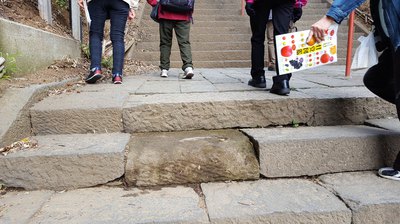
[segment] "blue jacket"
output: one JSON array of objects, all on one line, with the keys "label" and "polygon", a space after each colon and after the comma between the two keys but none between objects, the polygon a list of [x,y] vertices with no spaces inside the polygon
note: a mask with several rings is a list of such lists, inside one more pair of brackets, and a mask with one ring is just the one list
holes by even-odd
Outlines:
[{"label": "blue jacket", "polygon": [[[387,32],[387,36],[388,36],[394,48],[396,49],[400,47],[400,7],[399,0],[379,0],[382,1],[382,9],[373,9],[376,11],[383,11],[383,17],[384,21],[382,21],[386,27]],[[366,0],[334,0],[327,14],[327,16],[331,17],[334,21],[340,24],[344,18],[348,16],[351,12]],[[382,26],[382,24],[375,24],[375,26]]]}]

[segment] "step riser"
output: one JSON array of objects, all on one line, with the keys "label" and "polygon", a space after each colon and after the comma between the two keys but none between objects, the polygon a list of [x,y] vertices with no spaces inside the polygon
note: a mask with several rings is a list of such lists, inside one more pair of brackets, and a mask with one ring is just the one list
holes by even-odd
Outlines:
[{"label": "step riser", "polygon": [[[396,112],[392,105],[377,98],[371,97],[327,99],[298,98],[284,99],[269,99],[271,95],[260,92],[246,93],[252,95],[253,99],[232,101],[232,96],[236,94],[238,99],[248,96],[244,93],[230,93],[229,101],[221,101],[189,102],[185,95],[177,94],[175,103],[152,104],[147,101],[150,99],[163,98],[163,95],[141,96],[132,96],[123,108],[114,108],[114,111],[122,111],[122,121],[112,122],[102,121],[99,126],[99,120],[92,118],[91,114],[84,110],[74,110],[74,116],[69,116],[69,110],[31,110],[31,115],[33,131],[36,135],[51,134],[88,133],[88,131],[99,133],[104,133],[110,130],[119,129],[123,124],[123,131],[128,133],[143,132],[172,131],[233,128],[242,127],[266,127],[272,125],[287,125],[294,121],[314,126],[350,124],[361,124],[367,119],[395,116]],[[202,98],[210,94],[209,99],[229,96],[222,94],[200,93],[189,96]],[[74,123],[65,123],[66,117],[71,117]],[[99,108],[92,110],[95,115],[103,111]],[[156,117],[154,111],[159,111]],[[254,100],[258,98],[263,100]]]}]

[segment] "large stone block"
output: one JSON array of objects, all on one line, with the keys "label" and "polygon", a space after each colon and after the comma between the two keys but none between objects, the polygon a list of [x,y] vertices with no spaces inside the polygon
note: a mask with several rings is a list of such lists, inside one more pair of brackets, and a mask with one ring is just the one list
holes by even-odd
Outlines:
[{"label": "large stone block", "polygon": [[352,211],[353,217],[352,223],[357,224],[375,224],[379,223],[392,224],[398,224],[400,219],[400,214],[398,211],[400,207],[400,182],[398,182],[378,177],[375,172],[358,172],[356,173],[341,173],[321,176],[320,179],[324,185],[331,189],[345,202]]},{"label": "large stone block", "polygon": [[381,129],[362,126],[333,126],[331,127],[311,127],[289,128],[253,129],[244,129],[243,131],[252,138],[259,151],[259,155],[261,174],[268,177],[284,177],[310,175],[309,176],[327,173],[349,171],[367,170],[376,169],[383,166],[384,162],[383,158],[388,151],[397,150],[400,146],[399,134]]},{"label": "large stone block", "polygon": [[263,127],[271,125],[277,125],[290,124],[294,120],[300,123],[306,123],[312,118],[313,112],[313,100],[303,94],[295,92],[288,97],[284,97],[257,91],[251,91],[247,92],[202,93],[180,94],[135,95],[130,97],[124,107],[123,113],[124,127],[125,131],[129,133],[138,132],[175,131],[205,129],[217,129],[241,127]]},{"label": "large stone block", "polygon": [[[400,147],[398,147],[398,143],[397,145],[398,140],[396,136],[391,136],[386,139],[388,145],[393,145],[393,147],[391,147],[385,148],[384,159],[386,167],[387,166],[392,167],[395,160],[396,160],[397,156],[400,152]],[[381,128],[392,131],[398,133],[400,133],[400,124],[398,119],[375,119],[371,120],[367,120],[366,123],[367,124]]]},{"label": "large stone block", "polygon": [[248,138],[238,131],[232,130],[222,130],[220,131],[197,131],[166,133],[152,133],[136,134],[132,137],[127,158],[126,172],[125,176],[126,182],[132,185],[143,186],[173,184],[196,183],[216,181],[259,179],[259,166],[252,146]]},{"label": "large stone block", "polygon": [[82,93],[66,94],[49,97],[38,103],[30,110],[33,132],[35,135],[58,134],[70,134],[103,133],[120,132],[123,130],[122,119],[122,106],[129,93],[123,93],[119,92],[115,94],[108,92],[80,92]]},{"label": "large stone block", "polygon": [[61,135],[57,136],[53,135],[32,137],[37,141],[38,147],[26,150],[10,153],[6,156],[0,155],[0,181],[8,186],[17,187],[21,187],[27,189],[51,189],[60,190],[94,186],[99,184],[103,184],[121,177],[124,173],[124,160],[125,148],[129,140],[129,134],[115,133],[111,134],[85,135]]},{"label": "large stone block", "polygon": [[284,179],[280,180],[262,180],[254,182],[226,183],[210,183],[201,185],[205,198],[211,223],[254,223],[295,224],[299,223],[318,224],[351,224],[351,212],[340,199],[322,187],[307,180],[291,179]]}]

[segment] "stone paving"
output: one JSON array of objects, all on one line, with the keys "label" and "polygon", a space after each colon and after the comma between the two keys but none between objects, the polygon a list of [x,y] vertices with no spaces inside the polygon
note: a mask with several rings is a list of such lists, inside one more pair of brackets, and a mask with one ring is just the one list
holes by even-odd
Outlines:
[{"label": "stone paving", "polygon": [[283,223],[311,223],[315,224],[328,223],[336,224],[341,223],[353,224],[380,223],[398,223],[400,216],[397,211],[400,205],[400,182],[380,178],[373,172],[356,172],[324,175],[314,179],[264,179],[256,181],[242,182],[204,183],[200,185],[168,187],[153,189],[126,188],[105,186],[67,191],[9,191],[0,196],[0,223],[6,223],[118,223]]}]

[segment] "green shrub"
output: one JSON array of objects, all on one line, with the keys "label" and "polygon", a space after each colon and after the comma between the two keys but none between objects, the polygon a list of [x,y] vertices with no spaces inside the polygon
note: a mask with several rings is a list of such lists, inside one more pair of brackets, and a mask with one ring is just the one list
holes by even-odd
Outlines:
[{"label": "green shrub", "polygon": [[63,9],[67,9],[68,7],[68,0],[55,0],[55,1],[57,5],[58,6]]},{"label": "green shrub", "polygon": [[0,53],[0,57],[6,58],[5,59],[4,69],[0,72],[0,76],[2,76],[2,79],[8,79],[17,72],[19,71],[19,70],[16,63],[16,59],[17,55],[16,54],[14,55],[6,53],[4,55],[1,51]]}]

